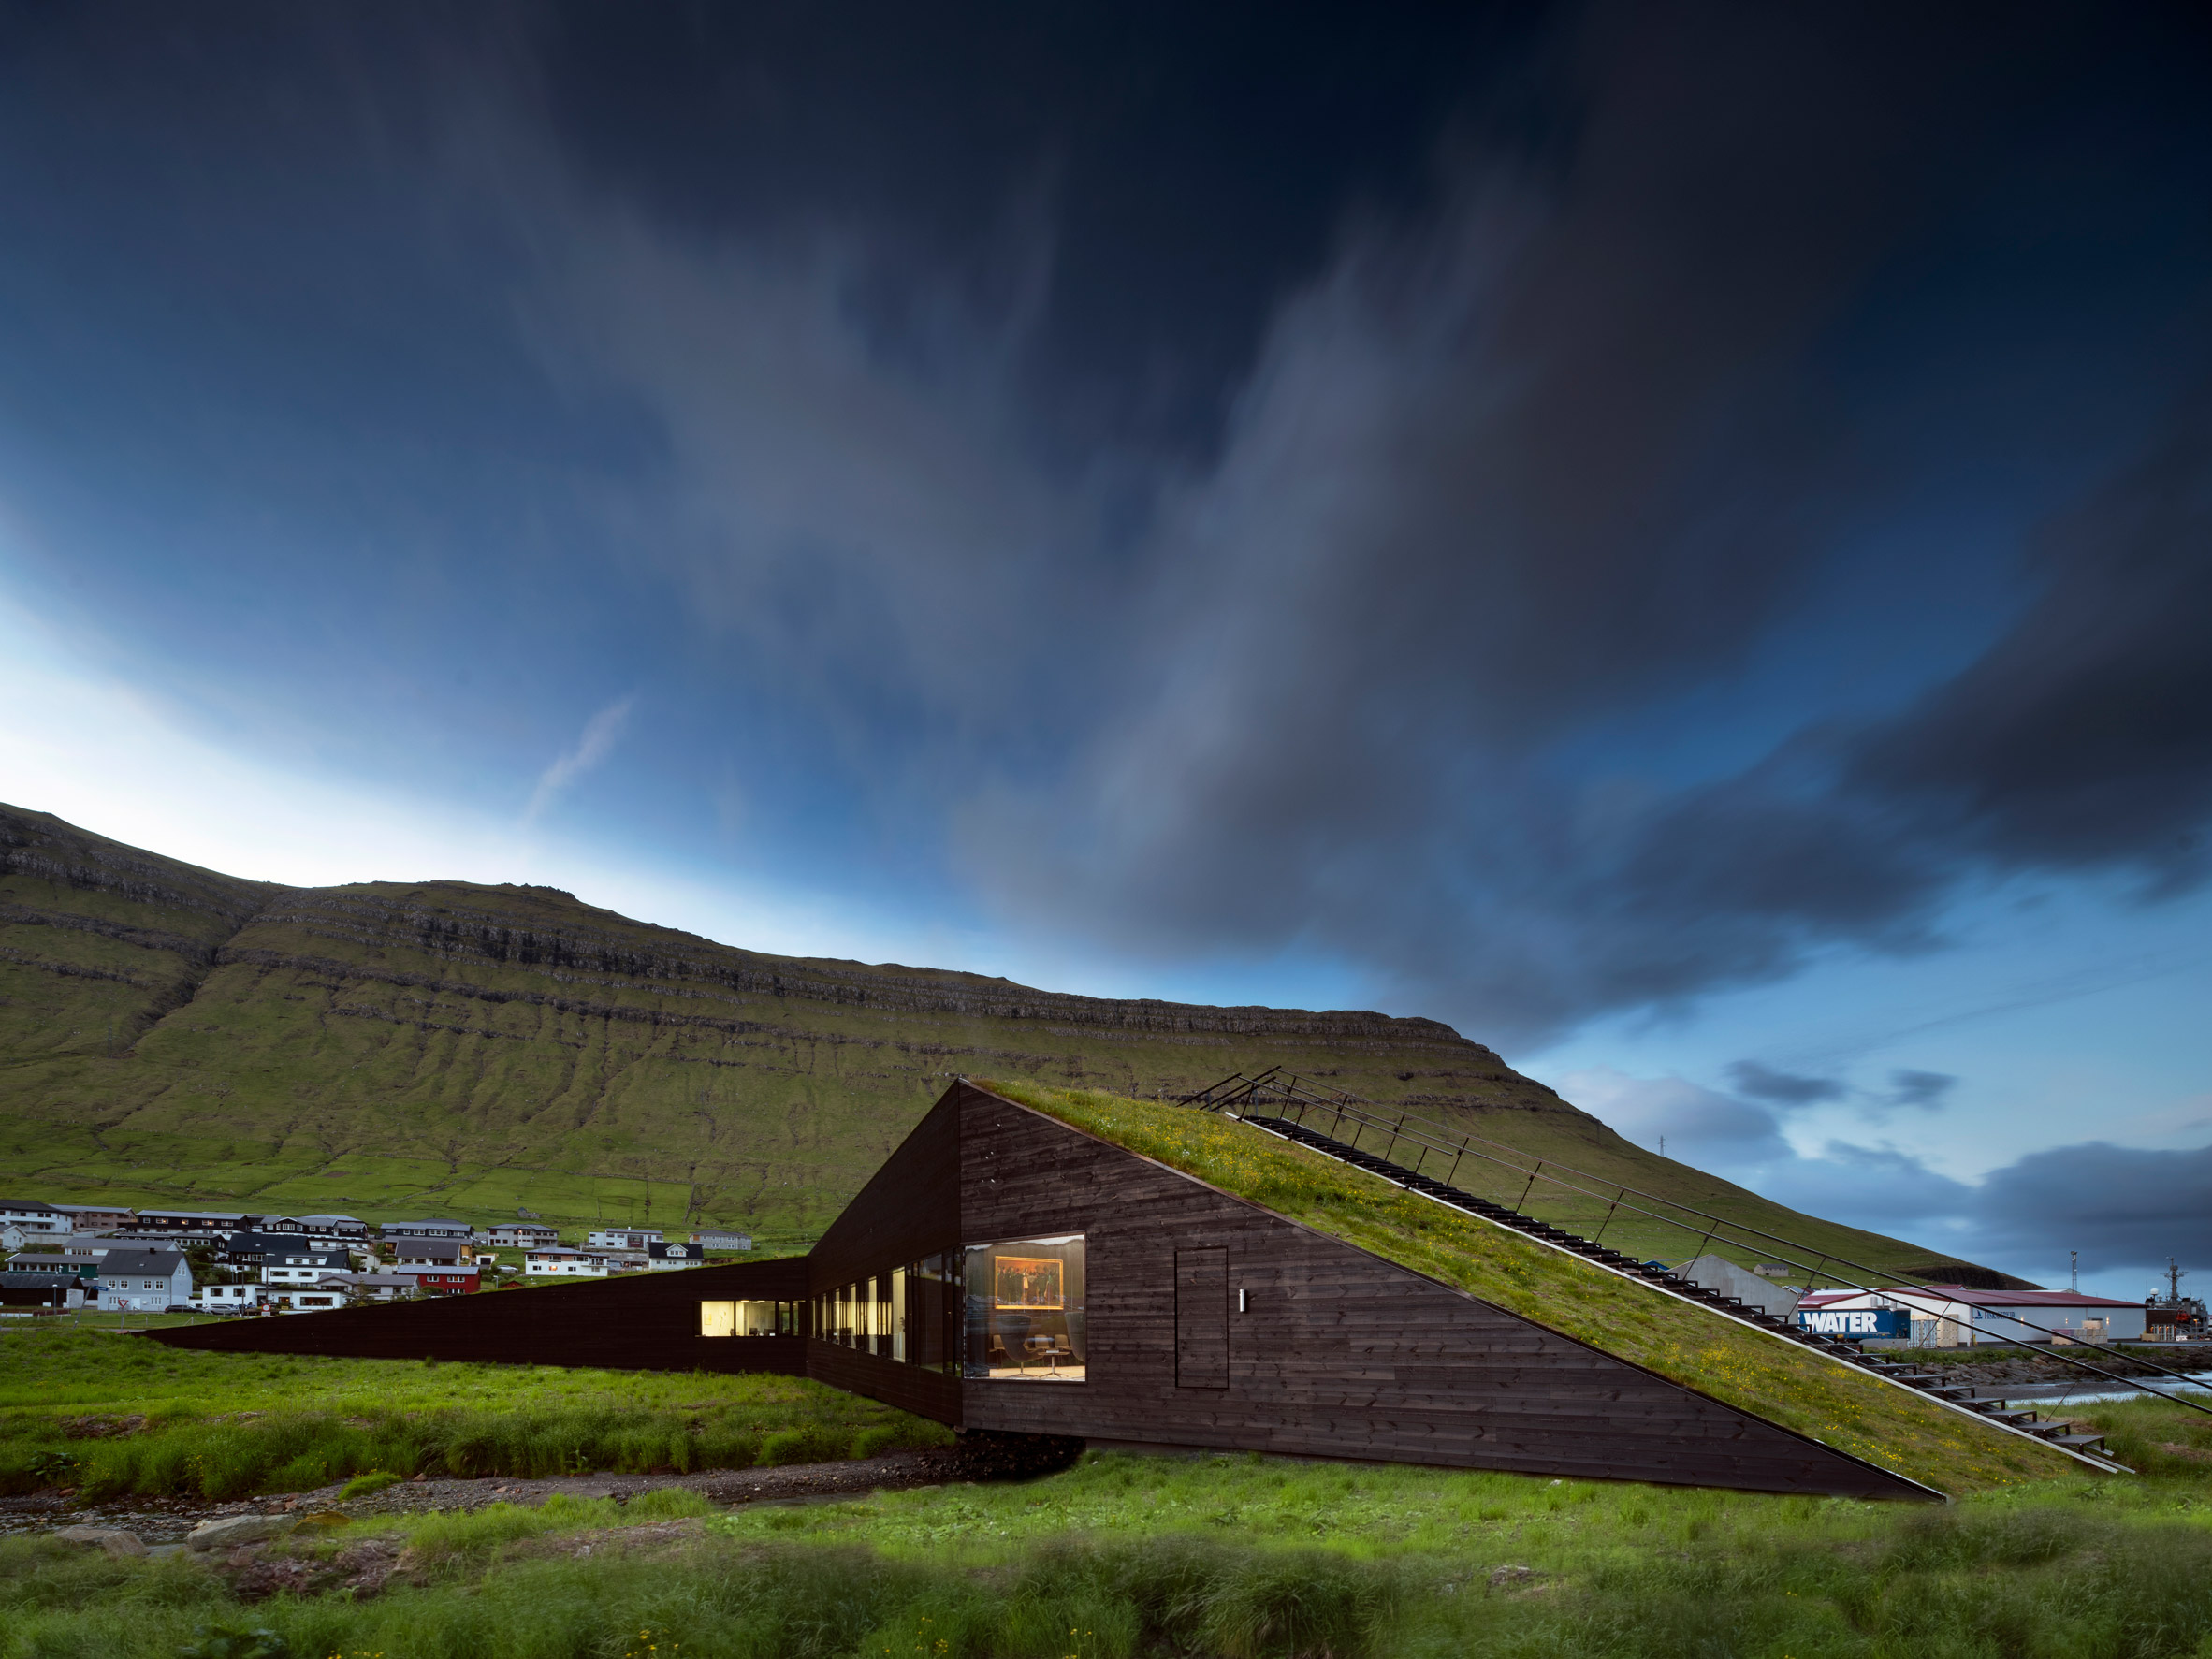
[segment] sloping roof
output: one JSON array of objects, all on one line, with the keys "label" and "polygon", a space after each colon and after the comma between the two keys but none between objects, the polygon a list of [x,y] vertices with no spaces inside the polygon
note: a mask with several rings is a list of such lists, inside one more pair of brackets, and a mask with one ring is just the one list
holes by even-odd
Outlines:
[{"label": "sloping roof", "polygon": [[2080,1466],[2051,1448],[1687,1301],[1676,1299],[1470,1215],[1425,1200],[1374,1176],[1218,1114],[1104,1094],[974,1079],[975,1084],[1285,1216],[1637,1364],[1691,1389],[1938,1490],[1957,1493],[2074,1472]]},{"label": "sloping roof", "polygon": [[182,1252],[160,1249],[111,1249],[98,1261],[98,1276],[103,1279],[112,1275],[170,1276],[185,1259]]}]

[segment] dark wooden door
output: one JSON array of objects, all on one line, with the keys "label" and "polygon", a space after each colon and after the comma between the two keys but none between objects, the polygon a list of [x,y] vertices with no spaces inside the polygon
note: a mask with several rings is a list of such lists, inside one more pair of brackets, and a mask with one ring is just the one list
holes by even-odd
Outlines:
[{"label": "dark wooden door", "polygon": [[1179,1388],[1227,1389],[1228,1385],[1228,1274],[1226,1247],[1179,1248],[1175,1254],[1176,1293],[1176,1375]]}]

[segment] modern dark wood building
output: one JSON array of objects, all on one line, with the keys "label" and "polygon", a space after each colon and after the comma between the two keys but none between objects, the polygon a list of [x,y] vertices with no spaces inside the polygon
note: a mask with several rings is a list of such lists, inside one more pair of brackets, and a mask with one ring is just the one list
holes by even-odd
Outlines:
[{"label": "modern dark wood building", "polygon": [[162,1331],[157,1340],[190,1347],[805,1375],[968,1431],[1055,1433],[1110,1446],[1228,1449],[1781,1492],[1926,1499],[1934,1492],[964,1081],[951,1088],[808,1256],[490,1296]]}]

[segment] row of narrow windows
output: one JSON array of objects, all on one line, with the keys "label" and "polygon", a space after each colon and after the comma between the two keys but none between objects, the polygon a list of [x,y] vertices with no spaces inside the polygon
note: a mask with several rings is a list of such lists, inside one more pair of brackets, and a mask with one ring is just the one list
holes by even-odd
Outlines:
[{"label": "row of narrow windows", "polygon": [[975,1380],[1079,1383],[1087,1379],[1084,1236],[1072,1234],[975,1245],[921,1259],[823,1293],[808,1302],[742,1301],[700,1302],[700,1335],[762,1337],[808,1335],[883,1358]]}]

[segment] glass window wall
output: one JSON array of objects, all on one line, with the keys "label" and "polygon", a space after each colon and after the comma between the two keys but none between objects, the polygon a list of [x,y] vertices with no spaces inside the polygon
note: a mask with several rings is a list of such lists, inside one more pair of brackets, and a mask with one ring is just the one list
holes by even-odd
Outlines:
[{"label": "glass window wall", "polygon": [[968,1246],[965,1252],[964,1374],[968,1378],[1009,1382],[1083,1382],[1087,1375],[1087,1343],[1084,1316],[1084,1237],[1077,1233]]},{"label": "glass window wall", "polygon": [[703,1301],[700,1304],[700,1335],[704,1337],[749,1336],[785,1336],[798,1334],[805,1304],[793,1302],[748,1300],[744,1301]]}]

